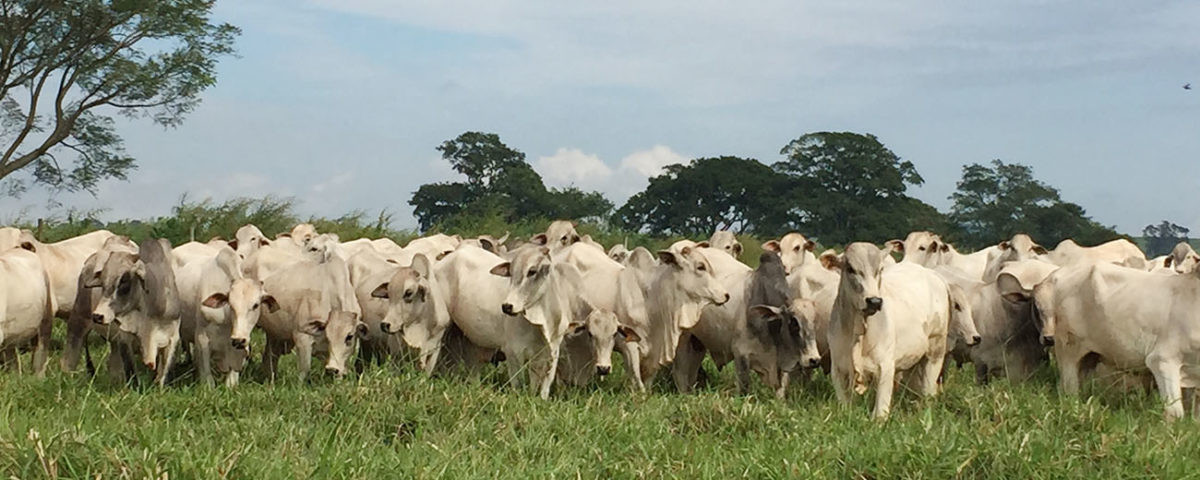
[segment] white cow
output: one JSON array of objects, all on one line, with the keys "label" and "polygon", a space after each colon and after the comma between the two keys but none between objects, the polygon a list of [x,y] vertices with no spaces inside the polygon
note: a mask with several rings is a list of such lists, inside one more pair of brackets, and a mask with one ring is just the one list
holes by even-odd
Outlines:
[{"label": "white cow", "polygon": [[1195,360],[1200,353],[1200,274],[1162,275],[1105,263],[1065,267],[1054,272],[1034,289],[1034,299],[1042,325],[1041,332],[1044,343],[1053,345],[1060,376],[1060,387],[1065,394],[1079,394],[1081,371],[1093,353],[1103,364],[1118,370],[1152,373],[1165,406],[1165,417],[1170,420],[1183,416],[1182,389],[1200,387],[1200,371]]},{"label": "white cow", "polygon": [[366,325],[359,320],[360,308],[350,286],[344,263],[336,257],[325,263],[306,261],[293,264],[264,279],[261,288],[276,301],[279,309],[261,314],[259,324],[267,335],[267,344],[263,362],[272,381],[276,376],[278,357],[293,349],[296,350],[300,379],[307,379],[313,354],[326,354],[326,372],[339,377],[346,373],[345,363],[356,347],[358,339],[366,335]]},{"label": "white cow", "polygon": [[1147,260],[1144,254],[1135,244],[1125,239],[1118,239],[1093,247],[1082,247],[1071,239],[1065,239],[1057,245],[1055,249],[1046,256],[1046,260],[1060,266],[1067,266],[1088,263],[1110,263],[1145,270]]},{"label": "white cow", "polygon": [[232,248],[224,247],[213,258],[196,260],[180,269],[176,279],[182,307],[181,320],[181,338],[192,345],[199,379],[203,384],[212,385],[214,381],[212,375],[214,363],[218,372],[226,374],[225,384],[230,387],[235,386],[249,354],[249,334],[260,318],[261,310],[272,307],[274,298],[264,294],[261,282],[243,277],[240,267],[240,258]]},{"label": "white cow", "polygon": [[0,356],[9,359],[16,359],[19,367],[18,351],[32,342],[34,346],[31,362],[33,372],[39,377],[44,376],[48,355],[48,347],[54,314],[57,309],[49,278],[37,254],[20,248],[14,248],[0,253]]},{"label": "white cow", "polygon": [[239,228],[235,233],[234,240],[229,241],[228,245],[236,251],[241,258],[248,259],[258,248],[269,245],[272,243],[256,225],[248,224]]},{"label": "white cow", "polygon": [[708,247],[723,250],[735,259],[739,258],[743,251],[743,246],[732,232],[722,230],[714,232],[708,241]]},{"label": "white cow", "polygon": [[890,240],[886,243],[892,250],[903,254],[902,262],[912,263],[930,268],[936,267],[941,262],[941,251],[944,244],[939,235],[926,231],[916,231],[908,234],[905,240]]},{"label": "white cow", "polygon": [[686,241],[676,243],[669,248],[658,252],[660,263],[649,285],[647,298],[647,310],[650,317],[650,335],[647,354],[642,357],[643,363],[640,369],[644,382],[650,382],[661,368],[673,364],[682,333],[700,323],[701,311],[710,304],[723,305],[732,297],[715,275],[707,255]]},{"label": "white cow", "polygon": [[982,278],[983,282],[992,282],[1006,263],[1010,262],[1037,259],[1044,259],[1043,256],[1049,253],[1045,248],[1038,244],[1027,234],[1020,233],[1015,235],[1009,240],[1003,241],[996,245],[997,249],[994,255],[990,255],[987,267]]},{"label": "white cow", "polygon": [[1179,242],[1168,256],[1162,260],[1163,267],[1170,268],[1177,273],[1189,273],[1193,271],[1200,262],[1200,254],[1197,254],[1187,242]]},{"label": "white cow", "polygon": [[940,246],[940,253],[937,265],[955,269],[961,272],[968,278],[982,280],[987,269],[989,259],[1000,254],[1000,248],[994,245],[969,254],[960,254],[954,246],[948,243],[942,242]]},{"label": "white cow", "polygon": [[835,390],[840,401],[849,403],[852,392],[864,392],[869,385],[876,390],[874,418],[885,419],[890,411],[894,382],[900,372],[911,389],[924,396],[934,396],[938,390],[938,380],[946,352],[952,302],[947,284],[931,270],[913,264],[903,263],[885,267],[884,260],[890,253],[890,248],[880,249],[869,243],[853,243],[847,247],[842,264],[842,275],[829,329],[829,342]]},{"label": "white cow", "polygon": [[51,244],[45,244],[38,241],[27,231],[22,231],[19,247],[32,251],[38,255],[51,281],[51,289],[56,298],[57,315],[64,318],[69,316],[74,305],[78,276],[86,259],[91,255],[102,248],[106,241],[116,235],[106,230],[99,230]]},{"label": "white cow", "polygon": [[797,232],[785,234],[780,240],[771,240],[762,244],[763,250],[779,253],[786,273],[790,273],[795,269],[803,265],[814,265],[818,263],[814,253],[815,243]]},{"label": "white cow", "polygon": [[[699,320],[695,325],[685,328],[678,342],[672,372],[677,389],[682,393],[690,392],[698,380],[702,361],[707,351],[717,366],[721,367],[734,360],[735,354],[735,341],[746,327],[747,299],[746,294],[754,271],[731,256],[723,250],[705,247],[696,247],[697,251],[707,259],[716,279],[727,293],[729,300],[704,307]],[[691,243],[683,240],[676,245]]]},{"label": "white cow", "polygon": [[574,222],[562,220],[556,220],[549,225],[545,233],[535,235],[529,241],[534,244],[548,247],[552,255],[563,248],[580,241],[583,238],[577,233]]}]

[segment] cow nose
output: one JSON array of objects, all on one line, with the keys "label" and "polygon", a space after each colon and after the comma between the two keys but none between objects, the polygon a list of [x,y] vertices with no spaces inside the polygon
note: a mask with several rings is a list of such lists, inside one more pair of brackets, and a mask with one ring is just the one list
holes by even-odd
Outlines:
[{"label": "cow nose", "polygon": [[812,358],[807,361],[807,367],[812,368],[816,367],[820,364],[820,359],[818,358]]},{"label": "cow nose", "polygon": [[93,313],[91,316],[92,321],[95,323],[100,324],[104,324],[104,315],[96,313]]},{"label": "cow nose", "polygon": [[326,367],[326,370],[325,368],[326,373],[335,376],[341,376],[341,370],[337,368],[333,367]]},{"label": "cow nose", "polygon": [[244,350],[247,345],[247,339],[243,338],[232,338],[231,343],[232,347],[239,350]]},{"label": "cow nose", "polygon": [[381,322],[380,327],[383,333],[388,334],[392,333],[391,331],[391,327],[390,323],[382,323]]},{"label": "cow nose", "polygon": [[730,298],[730,294],[726,293],[725,293],[722,301],[717,304],[719,305],[723,305],[729,301],[731,297]]},{"label": "cow nose", "polygon": [[1046,346],[1054,346],[1055,344],[1054,336],[1050,335],[1045,335],[1041,337],[1041,343]]},{"label": "cow nose", "polygon": [[873,314],[881,309],[883,303],[883,299],[879,297],[870,297],[866,299],[866,311],[868,315]]},{"label": "cow nose", "polygon": [[154,371],[155,371],[155,369],[156,365],[154,360],[148,360],[144,362],[144,364],[149,370]]},{"label": "cow nose", "polygon": [[597,366],[597,374],[600,376],[604,376],[608,375],[611,371],[611,366]]},{"label": "cow nose", "polygon": [[509,303],[506,303],[502,304],[502,312],[508,315],[514,315],[514,312],[513,305]]},{"label": "cow nose", "polygon": [[980,335],[976,335],[972,336],[971,341],[968,345],[971,346],[977,345],[981,342],[982,338]]}]

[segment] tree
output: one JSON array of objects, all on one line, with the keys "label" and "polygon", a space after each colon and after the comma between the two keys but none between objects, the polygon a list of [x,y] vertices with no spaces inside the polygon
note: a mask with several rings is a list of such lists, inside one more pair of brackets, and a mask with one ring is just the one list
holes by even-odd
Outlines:
[{"label": "tree", "polygon": [[971,248],[980,248],[1008,238],[1017,233],[1027,233],[1040,242],[1053,245],[1066,238],[1072,238],[1084,245],[1101,243],[1119,236],[1112,227],[1106,227],[1088,218],[1084,209],[1079,205],[1062,200],[1057,189],[1035,179],[1030,166],[993,160],[991,166],[976,164],[964,165],[962,178],[957,185],[957,191],[948,197],[954,202],[949,215],[951,222],[958,228],[958,243]]},{"label": "tree", "polygon": [[601,218],[607,216],[614,206],[596,192],[585,192],[573,187],[565,189],[547,189],[541,177],[525,160],[525,154],[507,146],[494,133],[466,132],[453,139],[445,141],[437,148],[454,169],[466,177],[466,182],[444,182],[421,185],[408,203],[413,206],[421,230],[426,231],[438,225],[459,223],[463,215],[489,216],[498,215],[511,222],[531,218]]},{"label": "tree", "polygon": [[[0,176],[0,180],[31,166],[34,181],[60,191],[94,190],[98,180],[124,177],[135,166],[134,159],[126,153],[111,116],[146,117],[165,127],[176,126],[200,103],[200,93],[216,83],[216,59],[233,53],[234,38],[241,32],[233,25],[211,23],[210,15],[214,0],[0,0]],[[23,181],[13,191],[25,189]]]},{"label": "tree", "polygon": [[844,243],[857,240],[879,242],[893,238],[897,232],[908,232],[916,225],[941,224],[940,214],[932,207],[905,194],[909,185],[921,185],[924,181],[911,162],[902,160],[872,135],[849,132],[817,132],[804,135],[786,145],[780,152],[787,158],[773,165],[775,170],[789,177],[790,189],[783,200],[795,205],[794,227],[827,243]]},{"label": "tree", "polygon": [[778,234],[785,222],[786,204],[777,195],[786,189],[786,178],[757,160],[728,156],[714,158],[701,158],[693,160],[688,164],[676,164],[665,166],[663,174],[651,179],[646,190],[634,195],[615,215],[617,223],[631,230],[646,230],[653,234],[669,234],[694,236],[710,234],[718,229],[749,233]]},{"label": "tree", "polygon": [[1189,232],[1188,228],[1163,220],[1159,225],[1148,225],[1144,228],[1142,233],[1146,240],[1146,253],[1152,257],[1163,255],[1170,253],[1177,244],[1181,242],[1187,242]]}]

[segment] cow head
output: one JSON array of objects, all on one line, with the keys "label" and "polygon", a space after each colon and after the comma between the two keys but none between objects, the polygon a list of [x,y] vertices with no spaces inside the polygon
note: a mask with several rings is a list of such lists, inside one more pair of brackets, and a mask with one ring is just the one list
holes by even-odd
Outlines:
[{"label": "cow head", "polygon": [[227,244],[236,251],[239,257],[246,259],[255,251],[262,246],[270,244],[270,242],[262,232],[254,225],[248,224],[239,228],[235,234],[235,239]]},{"label": "cow head", "polygon": [[388,300],[389,306],[386,314],[380,325],[384,334],[404,333],[405,328],[428,314],[433,305],[433,282],[431,261],[423,254],[415,254],[411,266],[398,268],[388,281],[379,285],[372,291],[372,297]]},{"label": "cow head", "polygon": [[675,286],[686,296],[694,301],[704,303],[710,302],[716,305],[722,305],[730,300],[730,295],[726,290],[717,280],[712,270],[712,266],[702,252],[690,246],[682,246],[673,248],[659,251],[658,256],[662,265],[671,269],[676,281]]},{"label": "cow head", "polygon": [[318,236],[315,226],[309,223],[301,223],[294,226],[290,233],[290,237],[294,243],[300,246],[307,246],[312,240]]},{"label": "cow head", "polygon": [[780,307],[765,305],[755,305],[750,307],[747,317],[747,326],[756,337],[765,341],[769,340],[775,351],[779,372],[792,372],[802,368],[818,367],[821,359],[817,344],[816,323],[816,306],[811,300],[793,299],[785,307]]},{"label": "cow head", "polygon": [[539,302],[548,290],[553,267],[548,247],[524,249],[516,253],[511,261],[502,263],[492,268],[490,272],[494,275],[510,278],[511,289],[500,307],[504,314],[514,316],[524,314],[527,308]]},{"label": "cow head", "polygon": [[1197,264],[1200,263],[1200,256],[1191,247],[1187,242],[1179,242],[1173,249],[1167,257],[1166,256],[1164,267],[1171,268],[1177,273],[1188,273],[1196,270]]},{"label": "cow head", "polygon": [[743,251],[743,246],[732,232],[726,231],[717,231],[710,237],[709,242],[710,248],[716,248],[724,251],[735,258],[739,258]]},{"label": "cow head", "polygon": [[909,234],[904,241],[896,240],[890,240],[886,243],[894,250],[903,254],[903,261],[914,262],[925,267],[935,267],[940,256],[943,244],[939,236],[933,233],[925,231],[916,231]]},{"label": "cow head", "polygon": [[616,315],[611,312],[600,310],[593,310],[583,322],[572,322],[568,327],[568,335],[588,335],[591,341],[593,356],[593,361],[596,367],[598,375],[603,376],[611,373],[613,348],[622,328],[619,324]]},{"label": "cow head", "polygon": [[96,269],[93,277],[83,285],[88,288],[101,287],[100,301],[94,309],[91,317],[94,322],[101,325],[107,325],[120,321],[122,317],[140,307],[144,296],[145,266],[137,254],[128,252],[112,252],[105,261],[102,268]]},{"label": "cow head", "polygon": [[272,313],[279,309],[279,305],[275,298],[265,292],[262,281],[245,278],[240,278],[233,281],[229,292],[225,293],[215,292],[208,296],[202,303],[202,308],[230,308],[233,313],[233,324],[230,328],[231,348],[249,354],[249,340],[251,332],[257,324],[264,309]]},{"label": "cow head", "polygon": [[301,248],[306,257],[318,263],[324,263],[330,260],[335,256],[340,245],[340,238],[335,234],[328,233],[312,236]]},{"label": "cow head", "polygon": [[1034,242],[1029,235],[1021,233],[1013,236],[1010,240],[1000,242],[997,246],[1001,251],[1001,255],[1002,261],[1018,261],[1032,259],[1049,253],[1044,247]]},{"label": "cow head", "polygon": [[963,290],[956,285],[948,285],[949,293],[951,336],[957,340],[961,340],[968,346],[974,346],[979,344],[982,338],[976,326],[968,297]]},{"label": "cow head", "polygon": [[607,255],[613,260],[619,263],[624,263],[626,259],[630,257],[630,252],[624,244],[616,244],[608,250]]},{"label": "cow head", "polygon": [[857,242],[849,245],[836,265],[841,271],[838,296],[849,302],[852,308],[866,316],[874,315],[882,308],[881,283],[885,259],[891,252],[891,246],[885,246],[882,250],[871,243]]},{"label": "cow head", "polygon": [[790,274],[792,270],[803,265],[809,253],[813,251],[815,247],[815,242],[807,239],[801,234],[792,232],[787,234],[779,240],[772,240],[764,243],[762,247],[764,250],[778,253],[781,257],[785,271]]},{"label": "cow head", "polygon": [[531,238],[531,243],[547,247],[552,251],[556,251],[572,244],[580,241],[581,237],[577,232],[573,222],[562,220],[558,220],[551,223],[548,227],[545,233],[536,235]]},{"label": "cow head", "polygon": [[325,368],[326,372],[337,378],[343,377],[347,370],[346,365],[348,360],[354,353],[360,340],[366,339],[368,332],[366,324],[360,321],[356,313],[340,311],[331,311],[321,333],[328,344],[328,357]]}]

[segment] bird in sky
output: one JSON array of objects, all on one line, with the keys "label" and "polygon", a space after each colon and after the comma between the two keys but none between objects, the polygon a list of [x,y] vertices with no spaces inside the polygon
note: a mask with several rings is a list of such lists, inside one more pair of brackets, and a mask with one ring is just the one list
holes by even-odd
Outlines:
[{"label": "bird in sky", "polygon": [[1188,90],[1192,90],[1191,85],[1192,84],[1188,83],[1183,86],[1183,89]]}]

